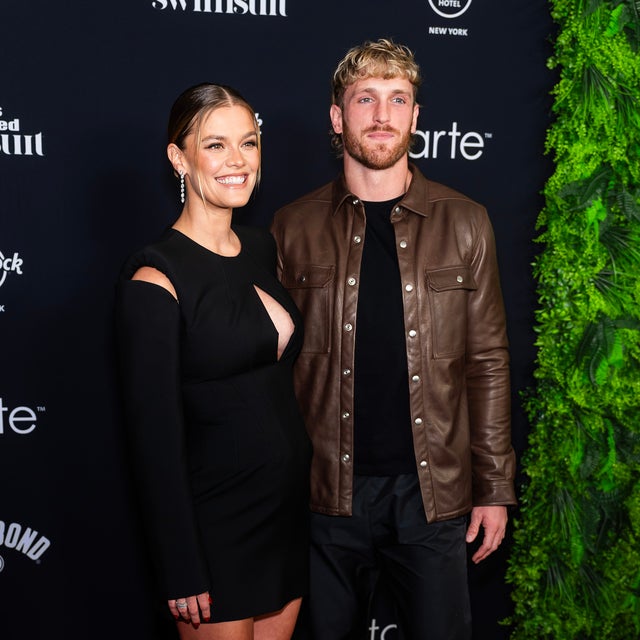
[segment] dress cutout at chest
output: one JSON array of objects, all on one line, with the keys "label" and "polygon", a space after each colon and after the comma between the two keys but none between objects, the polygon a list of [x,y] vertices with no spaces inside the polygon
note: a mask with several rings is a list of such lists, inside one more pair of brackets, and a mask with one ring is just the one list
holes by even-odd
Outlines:
[{"label": "dress cutout at chest", "polygon": [[[234,227],[243,247],[236,257],[219,256],[172,229],[157,243],[134,255],[126,264],[120,281],[119,320],[127,412],[134,439],[144,523],[149,536],[156,536],[154,558],[162,588],[167,598],[182,597],[208,589],[214,602],[213,621],[232,620],[277,610],[306,591],[307,571],[309,469],[311,448],[293,392],[292,365],[302,343],[302,322],[297,309],[275,276],[275,246],[270,235],[260,230]],[[159,286],[129,279],[140,266],[151,266],[163,272],[175,287],[179,302]]]}]

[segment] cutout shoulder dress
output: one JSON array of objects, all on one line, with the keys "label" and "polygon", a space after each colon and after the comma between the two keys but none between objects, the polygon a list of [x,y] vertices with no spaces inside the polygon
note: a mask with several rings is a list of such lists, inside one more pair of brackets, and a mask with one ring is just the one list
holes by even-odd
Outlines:
[{"label": "cutout shoulder dress", "polygon": [[[272,238],[265,230],[233,226],[241,242],[241,252],[233,258],[215,254],[172,228],[156,243],[134,254],[125,264],[118,284],[117,327],[124,406],[143,527],[162,598],[174,599],[209,591],[212,601],[212,622],[241,619],[280,610],[286,603],[306,593],[308,577],[308,499],[311,446],[293,393],[292,364],[302,345],[302,322],[299,312],[275,276],[276,249]],[[257,290],[267,294],[289,313],[295,327],[286,347],[278,359],[278,331]],[[141,266],[151,266],[166,274],[176,290],[177,300],[163,287],[130,278]]]}]

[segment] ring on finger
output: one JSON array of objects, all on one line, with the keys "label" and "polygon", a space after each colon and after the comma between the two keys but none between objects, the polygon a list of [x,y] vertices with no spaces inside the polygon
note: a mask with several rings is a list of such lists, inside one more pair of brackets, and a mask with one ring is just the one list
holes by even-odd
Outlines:
[{"label": "ring on finger", "polygon": [[187,603],[183,601],[184,602],[176,602],[176,607],[179,609],[187,609]]}]

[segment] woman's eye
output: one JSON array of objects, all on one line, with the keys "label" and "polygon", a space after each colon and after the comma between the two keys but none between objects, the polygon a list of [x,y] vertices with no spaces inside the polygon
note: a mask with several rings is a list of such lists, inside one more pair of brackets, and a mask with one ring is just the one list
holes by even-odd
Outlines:
[{"label": "woman's eye", "polygon": [[245,147],[254,148],[257,146],[257,142],[254,140],[249,140],[244,143]]},{"label": "woman's eye", "polygon": [[222,149],[223,147],[222,143],[216,142],[209,144],[207,148],[210,149]]}]

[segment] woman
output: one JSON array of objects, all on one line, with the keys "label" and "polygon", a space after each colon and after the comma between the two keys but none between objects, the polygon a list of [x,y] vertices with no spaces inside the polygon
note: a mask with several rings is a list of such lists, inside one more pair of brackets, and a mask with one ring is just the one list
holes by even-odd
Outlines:
[{"label": "woman", "polygon": [[302,342],[300,314],[275,277],[275,245],[266,231],[232,225],[232,209],[246,204],[258,180],[260,168],[260,134],[253,110],[234,89],[205,83],[186,90],[176,101],[170,114],[168,156],[180,181],[184,208],[176,221],[161,239],[128,259],[119,282],[118,323],[125,405],[146,533],[160,586],[183,639],[226,640],[290,639],[307,581],[307,519],[310,446],[293,394],[290,368]]}]

